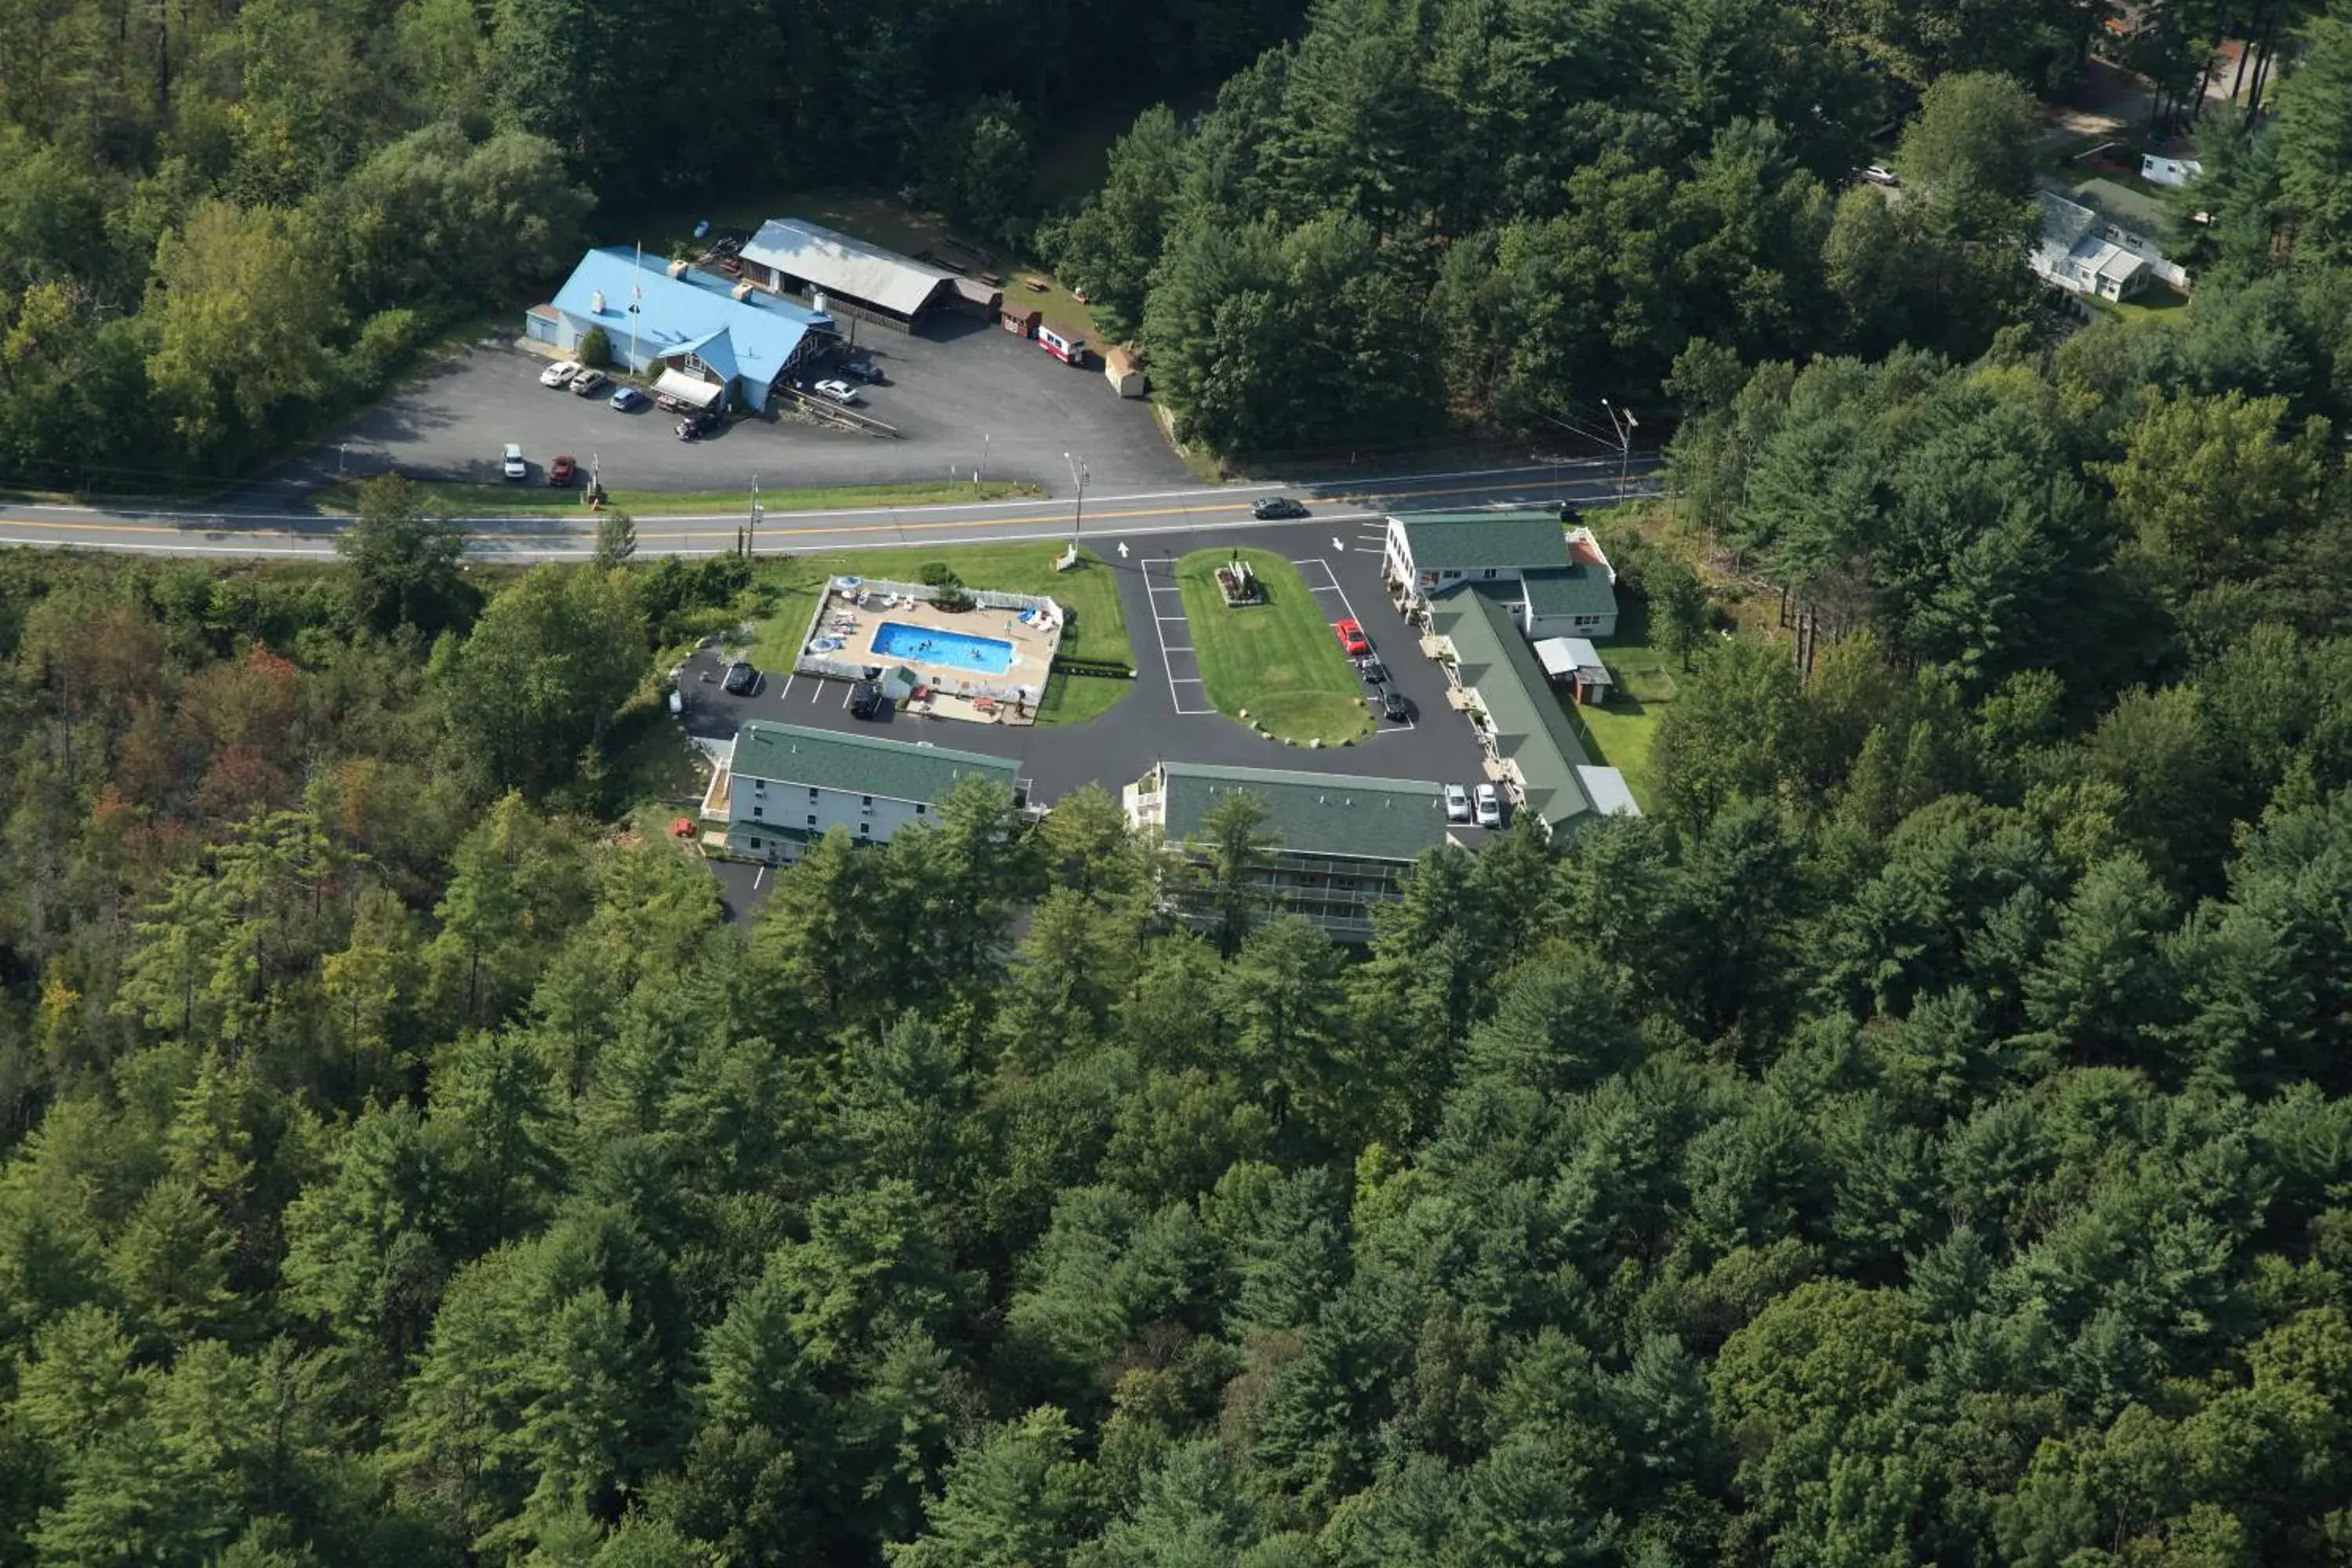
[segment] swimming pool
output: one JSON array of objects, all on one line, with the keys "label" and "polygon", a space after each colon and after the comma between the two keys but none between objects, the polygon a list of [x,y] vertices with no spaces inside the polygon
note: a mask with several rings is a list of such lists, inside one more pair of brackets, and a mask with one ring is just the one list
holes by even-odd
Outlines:
[{"label": "swimming pool", "polygon": [[875,655],[990,675],[1003,675],[1011,668],[1013,648],[1009,641],[887,621],[877,627],[872,645]]}]

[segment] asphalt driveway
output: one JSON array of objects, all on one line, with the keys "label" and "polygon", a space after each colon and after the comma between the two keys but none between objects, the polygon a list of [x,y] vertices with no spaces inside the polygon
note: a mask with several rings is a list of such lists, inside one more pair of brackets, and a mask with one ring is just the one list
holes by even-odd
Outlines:
[{"label": "asphalt driveway", "polygon": [[394,469],[419,477],[494,481],[502,444],[520,442],[533,466],[530,483],[543,483],[546,459],[559,453],[574,455],[584,470],[593,459],[609,489],[747,489],[755,476],[767,487],[889,483],[973,477],[1035,482],[1063,495],[1073,487],[1066,452],[1085,462],[1090,488],[1128,489],[1190,482],[1190,474],[1163,441],[1146,403],[1117,397],[1101,374],[1061,364],[1030,342],[971,319],[953,319],[914,337],[859,324],[857,341],[889,383],[863,390],[865,412],[902,432],[893,440],[788,418],[742,419],[700,443],[677,440],[675,416],[650,408],[629,414],[537,384],[547,359],[497,338],[471,345],[412,382],[264,486],[283,500],[287,489]]}]

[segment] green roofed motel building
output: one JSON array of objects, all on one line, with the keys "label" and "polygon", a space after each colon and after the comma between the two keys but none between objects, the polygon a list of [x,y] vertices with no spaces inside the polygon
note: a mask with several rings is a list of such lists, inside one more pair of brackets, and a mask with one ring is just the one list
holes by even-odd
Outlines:
[{"label": "green roofed motel building", "polygon": [[979,777],[1002,784],[1020,800],[1024,792],[1014,761],[967,752],[763,721],[749,721],[739,728],[730,755],[715,768],[702,806],[705,847],[740,858],[785,863],[795,859],[827,831],[838,826],[858,843],[883,843],[908,826],[925,821],[948,792],[966,778]]},{"label": "green roofed motel building", "polygon": [[1522,633],[1530,641],[1561,636],[1603,640],[1616,634],[1616,574],[1590,529],[1565,529],[1555,513],[1533,511],[1474,511],[1400,515],[1387,518],[1382,574],[1408,616],[1465,588],[1479,586],[1503,591]]},{"label": "green roofed motel building", "polygon": [[1594,764],[1531,644],[1551,638],[1608,639],[1617,631],[1616,573],[1590,529],[1567,527],[1550,511],[1483,511],[1400,515],[1388,518],[1382,574],[1401,611],[1433,638],[1458,704],[1471,715],[1490,773],[1509,791],[1519,812],[1534,814],[1556,838],[1601,815],[1639,813],[1618,770]]},{"label": "green roofed motel building", "polygon": [[[1269,848],[1251,872],[1251,880],[1275,913],[1303,915],[1341,942],[1366,942],[1373,934],[1372,910],[1401,898],[1402,879],[1423,852],[1453,840],[1439,784],[1163,761],[1122,794],[1129,823],[1158,833],[1162,842],[1190,864],[1208,864],[1203,821],[1218,805],[1236,795],[1250,795],[1265,808]],[[1202,923],[1210,917],[1199,901],[1180,894],[1173,901],[1179,917]]]}]

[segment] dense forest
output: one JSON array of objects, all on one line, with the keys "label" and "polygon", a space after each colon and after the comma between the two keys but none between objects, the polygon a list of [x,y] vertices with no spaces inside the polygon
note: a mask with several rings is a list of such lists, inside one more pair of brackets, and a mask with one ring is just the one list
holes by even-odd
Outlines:
[{"label": "dense forest", "polygon": [[[2054,603],[1946,565],[1947,593],[1916,597],[1916,518],[2007,481],[1984,451],[2060,405],[2102,417],[2064,360],[1936,374],[1899,363],[1858,375],[1880,420],[1947,427],[1992,474],[1905,468],[1887,481],[1883,606],[1800,679],[1783,649],[1737,640],[1699,651],[1657,745],[1671,791],[1650,818],[1428,856],[1363,954],[1251,906],[1245,821],[1218,847],[1202,932],[1164,919],[1165,868],[1093,788],[1030,827],[977,785],[878,851],[833,838],[783,874],[748,930],[724,924],[708,872],[667,845],[614,830],[617,755],[652,715],[649,655],[739,613],[740,563],[548,568],[482,581],[395,485],[380,489],[341,570],[5,557],[0,579],[0,1564],[804,1564],[1334,1568],[1771,1563],[2223,1567],[2342,1562],[2352,1475],[2352,652],[2345,575],[2309,567],[2347,525],[2327,459],[2299,429],[2217,435],[2254,403],[2144,394],[2060,513],[2085,532]],[[2184,519],[2155,451],[2204,452],[2194,503],[2229,531],[2187,582],[2158,553]],[[2118,623],[2166,682],[2107,697]],[[1796,545],[1809,534],[1760,502],[1727,523]],[[1646,584],[1679,569],[1625,539]],[[2008,638],[1934,640],[1969,617]]]},{"label": "dense forest", "polygon": [[[2179,101],[2209,79],[2223,36],[2245,37],[2265,90],[2311,6],[2192,0],[2131,6],[2128,39],[2107,37],[2108,6],[2074,0],[1990,0],[1965,5],[1787,4],[1774,0],[1319,0],[1306,35],[1231,79],[1211,110],[1188,124],[1164,108],[1145,113],[1116,146],[1103,191],[1040,236],[1111,334],[1139,339],[1181,435],[1221,453],[1302,455],[1423,439],[1468,426],[1545,434],[1601,424],[1600,398],[1666,413],[1658,389],[1686,344],[1698,339],[1751,363],[1848,353],[1875,358],[1900,342],[1970,361],[2007,325],[2046,333],[2056,312],[2021,265],[2038,220],[2030,197],[2044,124],[2032,94],[2074,84],[2095,36]],[[2338,248],[2352,182],[2340,118],[2347,83],[2340,62],[2283,79],[2275,100],[2302,102],[2299,134],[2244,142],[2249,116],[2216,110],[2198,128],[2208,160],[2228,163],[2229,220],[2187,256],[2201,297],[2242,288],[2273,268],[2273,226],[2323,214]],[[1895,129],[1898,197],[1853,177]],[[2313,330],[2340,335],[2346,312],[2335,296],[2309,302]],[[2320,38],[2345,26],[2340,4],[2315,24]]]},{"label": "dense forest", "polygon": [[[1240,815],[1205,871],[1206,931],[1168,918],[1169,865],[1092,789],[1031,826],[980,786],[877,851],[827,840],[730,925],[706,868],[635,829],[668,652],[746,615],[760,589],[743,563],[636,563],[616,522],[590,566],[489,572],[397,480],[374,485],[331,568],[0,554],[0,1565],[1073,1568],[2249,1567],[2352,1562],[2352,521],[2342,416],[2352,403],[2352,11],[2278,35],[2293,63],[2263,121],[2219,153],[2191,306],[2060,335],[2034,314],[2012,254],[2023,95],[2071,69],[2087,18],[1980,8],[1682,5],[1665,11],[1331,3],[1297,43],[1245,65],[1196,126],[1147,115],[1063,243],[1149,229],[1156,261],[1106,286],[1202,411],[1275,408],[1273,338],[1342,356],[1312,384],[1393,431],[1435,416],[1375,374],[1402,321],[1457,398],[1547,406],[1611,373],[1663,378],[1680,408],[1667,508],[1598,518],[1634,593],[1661,604],[1760,573],[1828,630],[1809,669],[1752,635],[1699,638],[1657,733],[1650,816],[1427,857],[1363,952],[1252,904]],[[406,228],[314,222],[379,174],[412,195],[560,179],[522,137],[664,170],[660,151],[499,117],[518,85],[471,5],[403,6],[378,22],[253,0],[242,6],[7,10],[19,175],[0,225],[85,215],[108,247],[0,240],[21,276],[0,374],[42,374],[35,321],[89,322],[87,386],[162,398],[154,363],[215,374],[216,456],[324,393],[271,382],[273,403],[187,345],[286,331],[287,300],[240,317],[204,288],[293,288],[232,237],[328,235],[376,258],[358,330],[427,276]],[[945,73],[962,47],[1037,103],[1076,89],[961,29],[986,6],[842,24]],[[1827,195],[1881,75],[1925,89],[1903,140],[1904,204]],[[1267,15],[1184,10],[1202,69],[1251,58]],[[492,29],[557,15],[651,26],[651,10],[503,2]],[[1949,225],[1935,254],[1836,240],[1866,223]],[[425,230],[504,267],[532,239],[454,220]],[[617,73],[627,56],[593,29],[539,59]],[[18,392],[0,403],[10,441],[69,404]],[[245,90],[194,133],[200,84],[235,68]],[[26,197],[36,176],[85,181],[88,205]],[[449,116],[366,148],[422,101]],[[1440,310],[1451,289],[1522,314]],[[77,439],[127,439],[122,408]]]},{"label": "dense forest", "polygon": [[902,188],[993,233],[1030,221],[1033,151],[1054,128],[1093,109],[1102,77],[1129,95],[1186,91],[1247,60],[1294,18],[1291,0],[1093,3],[719,0],[10,0],[0,11],[0,485],[116,492],[181,489],[247,471],[387,385],[431,336],[486,307],[524,304],[563,275],[590,232],[630,232],[719,192],[852,184]]}]

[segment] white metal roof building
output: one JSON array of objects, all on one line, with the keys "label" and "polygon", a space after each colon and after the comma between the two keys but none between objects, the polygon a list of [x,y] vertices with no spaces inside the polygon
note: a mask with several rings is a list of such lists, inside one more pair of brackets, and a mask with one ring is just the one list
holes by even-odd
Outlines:
[{"label": "white metal roof building", "polygon": [[790,294],[811,289],[864,312],[910,327],[940,306],[960,304],[971,298],[971,290],[956,272],[924,263],[806,220],[788,218],[768,220],[739,253],[747,278],[763,287]]}]

